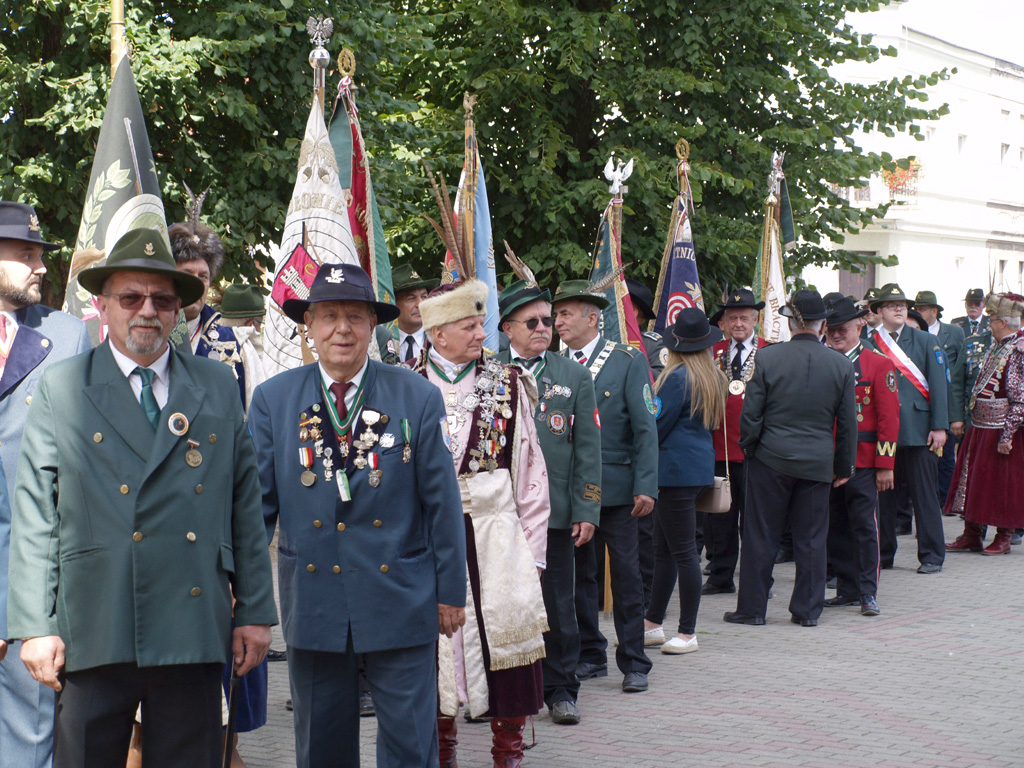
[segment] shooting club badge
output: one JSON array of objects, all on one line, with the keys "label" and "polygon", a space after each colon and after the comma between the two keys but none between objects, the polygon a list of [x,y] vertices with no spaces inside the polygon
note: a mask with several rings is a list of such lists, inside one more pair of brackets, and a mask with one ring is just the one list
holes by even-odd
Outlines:
[{"label": "shooting club badge", "polygon": [[557,435],[561,435],[566,431],[567,423],[565,415],[559,411],[552,411],[548,418],[548,425],[551,432]]}]

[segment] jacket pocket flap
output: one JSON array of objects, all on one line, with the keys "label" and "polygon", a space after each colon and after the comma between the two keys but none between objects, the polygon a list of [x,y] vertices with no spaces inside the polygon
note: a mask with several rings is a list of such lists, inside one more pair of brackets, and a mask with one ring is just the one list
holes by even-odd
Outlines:
[{"label": "jacket pocket flap", "polygon": [[607,464],[616,464],[627,465],[632,463],[632,456],[630,452],[621,450],[604,450],[602,453],[602,463]]},{"label": "jacket pocket flap", "polygon": [[235,567],[232,548],[226,544],[222,544],[220,547],[220,554],[221,566],[224,571],[228,573],[234,573]]}]

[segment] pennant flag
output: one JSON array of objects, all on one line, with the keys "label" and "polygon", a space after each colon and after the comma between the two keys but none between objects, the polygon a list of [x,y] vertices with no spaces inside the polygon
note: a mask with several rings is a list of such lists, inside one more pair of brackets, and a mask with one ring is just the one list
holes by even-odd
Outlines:
[{"label": "pennant flag", "polygon": [[279,253],[291,255],[277,264],[271,294],[268,299],[264,338],[264,364],[268,377],[314,360],[305,343],[305,331],[286,317],[276,297],[287,295],[282,285],[295,289],[294,283],[290,285],[285,281],[294,278],[289,268],[307,275],[308,264],[292,260],[300,245],[314,264],[362,264],[353,236],[346,197],[339,180],[339,171],[334,149],[330,141],[319,100],[314,97],[299,155],[296,181],[286,217]]},{"label": "pennant flag", "polygon": [[93,298],[78,282],[78,276],[86,268],[104,265],[107,255],[121,236],[132,229],[143,228],[158,230],[169,248],[164,208],[144,116],[129,59],[126,55],[119,62],[112,83],[106,111],[97,143],[79,230],[72,259],[63,311],[86,320],[94,345],[106,337]]},{"label": "pennant flag", "polygon": [[395,301],[389,254],[369,171],[369,165],[355,101],[355,91],[350,74],[344,74],[340,83],[329,130],[330,141],[338,163],[341,186],[349,192],[349,220],[361,266],[369,274],[379,301],[390,303]]},{"label": "pennant flag", "polygon": [[[788,341],[790,337],[788,320],[778,312],[786,300],[786,285],[782,261],[783,247],[780,204],[779,199],[784,188],[781,166],[785,154],[773,153],[773,170],[769,177],[769,194],[765,203],[765,213],[761,240],[753,283],[755,299],[766,302],[760,318],[760,335],[770,343]],[[793,232],[792,217],[789,211],[789,231]],[[785,196],[788,202],[788,191]]]},{"label": "pennant flag", "polygon": [[616,195],[605,210],[599,229],[597,251],[590,276],[591,292],[604,294],[610,301],[609,306],[603,310],[603,336],[615,342],[630,345],[642,352],[644,348],[642,337],[625,280],[621,254],[621,197]]},{"label": "pennant flag", "polygon": [[290,299],[302,300],[307,299],[319,266],[310,255],[303,245],[299,242],[295,247],[292,253],[281,267],[272,287],[271,299],[277,306],[282,307],[284,302]]},{"label": "pennant flag", "polygon": [[659,333],[673,324],[680,310],[691,307],[705,309],[697,267],[689,213],[693,211],[692,195],[688,178],[689,165],[687,161],[690,146],[682,138],[677,146],[677,154],[680,160],[677,166],[679,192],[675,199],[654,302],[656,314],[653,330]]}]

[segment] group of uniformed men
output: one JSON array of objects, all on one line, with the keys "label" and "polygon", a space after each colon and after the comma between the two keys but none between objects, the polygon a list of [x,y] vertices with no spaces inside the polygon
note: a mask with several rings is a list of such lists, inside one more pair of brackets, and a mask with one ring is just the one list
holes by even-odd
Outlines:
[{"label": "group of uniformed men", "polygon": [[[49,766],[88,765],[113,765],[125,754],[139,704],[145,765],[214,765],[222,746],[222,678],[233,673],[250,681],[249,727],[265,721],[268,628],[277,621],[266,544],[278,530],[279,587],[300,766],[358,765],[359,673],[364,671],[378,716],[378,765],[455,765],[455,711],[492,718],[495,766],[510,768],[523,760],[522,718],[546,703],[556,724],[578,724],[580,680],[607,675],[607,642],[598,627],[599,579],[606,549],[623,692],[648,689],[643,615],[650,591],[650,516],[657,499],[656,403],[651,379],[665,362],[659,336],[644,334],[645,354],[603,338],[599,318],[608,301],[585,280],[566,280],[552,293],[520,278],[499,294],[500,322],[510,346],[490,362],[481,355],[483,303],[472,283],[444,287],[403,265],[394,268],[396,306],[377,302],[368,276],[356,266],[323,266],[306,299],[287,301],[283,311],[306,331],[319,360],[266,381],[258,360],[262,295],[249,285],[229,288],[218,313],[205,300],[224,258],[217,235],[193,221],[170,228],[173,256],[155,231],[133,230],[119,240],[103,264],[80,273],[107,330],[107,341],[93,349],[83,323],[39,305],[44,241],[31,207],[0,201],[0,472],[0,572],[11,581],[0,592],[0,629],[24,664],[0,663],[0,766]],[[934,294],[916,296],[929,333],[906,324],[913,302],[893,283],[859,307],[848,297],[799,290],[785,307],[795,341],[767,348],[754,334],[761,303],[745,288],[727,295],[716,318],[727,337],[713,349],[728,385],[726,416],[714,439],[719,473],[730,468],[734,502],[726,514],[708,515],[700,534],[710,562],[704,594],[731,593],[744,532],[738,607],[725,621],[763,625],[778,545],[790,523],[798,578],[790,608],[794,622],[814,627],[824,605],[855,605],[875,616],[881,530],[881,567],[892,567],[899,510],[914,510],[921,573],[938,573],[943,563],[937,472],[947,429],[962,435],[966,388],[988,345],[974,290],[968,294],[968,339],[938,321]],[[652,319],[650,291],[630,281],[638,322]],[[523,544],[514,552],[495,512],[511,510]],[[826,538],[839,592],[824,602]],[[55,744],[51,738],[55,690],[60,692]],[[512,559],[525,565],[514,579],[502,571]],[[552,353],[552,327],[566,349]],[[383,364],[368,358],[375,337]],[[537,598],[522,586],[538,577]]]}]

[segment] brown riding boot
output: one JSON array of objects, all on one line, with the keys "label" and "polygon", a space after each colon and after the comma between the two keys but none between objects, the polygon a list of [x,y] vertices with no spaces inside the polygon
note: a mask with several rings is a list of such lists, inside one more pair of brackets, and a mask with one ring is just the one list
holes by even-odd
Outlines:
[{"label": "brown riding boot", "polygon": [[126,761],[126,768],[141,768],[142,764],[142,736],[141,725],[138,723],[133,723],[132,736]]},{"label": "brown riding boot", "polygon": [[522,763],[524,742],[522,735],[525,728],[525,717],[517,718],[495,718],[491,719],[492,739],[493,745],[491,750],[495,768],[520,768]]},{"label": "brown riding boot", "polygon": [[457,768],[457,724],[454,717],[437,717],[437,723],[439,742],[440,768]]},{"label": "brown riding boot", "polygon": [[996,555],[1009,554],[1011,549],[1011,541],[1013,533],[1013,529],[1009,528],[997,528],[997,532],[993,541],[988,547],[983,550],[982,554],[987,555]]},{"label": "brown riding boot", "polygon": [[969,551],[974,552],[980,552],[983,548],[983,542],[981,537],[982,527],[978,524],[965,521],[964,532],[954,542],[945,544],[945,548],[947,552]]}]

